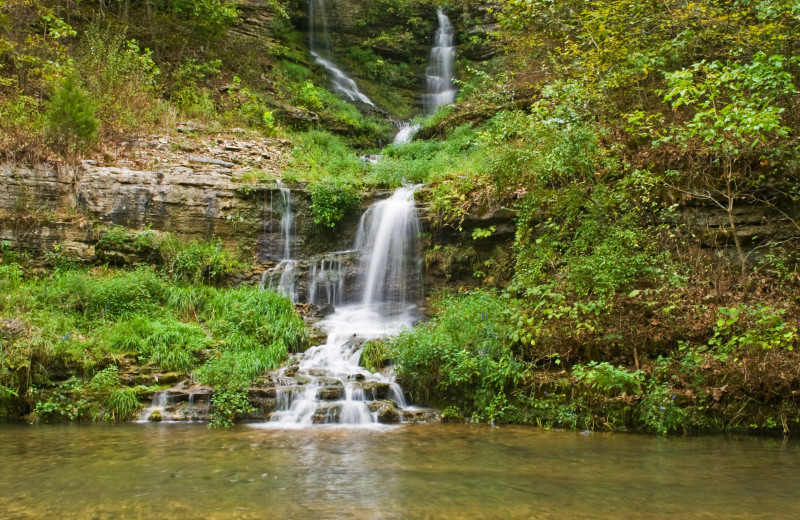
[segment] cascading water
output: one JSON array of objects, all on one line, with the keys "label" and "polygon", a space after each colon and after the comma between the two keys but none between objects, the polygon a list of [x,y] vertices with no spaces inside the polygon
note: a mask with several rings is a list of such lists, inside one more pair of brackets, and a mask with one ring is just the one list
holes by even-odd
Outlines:
[{"label": "cascading water", "polygon": [[281,232],[281,236],[283,243],[283,259],[288,260],[292,258],[291,250],[294,233],[294,217],[292,212],[291,193],[291,189],[280,187],[280,208],[281,220],[280,224]]},{"label": "cascading water", "polygon": [[[456,53],[456,48],[454,44],[455,30],[448,18],[440,8],[437,12],[438,27],[434,40],[434,46],[431,51],[430,63],[426,71],[426,93],[423,97],[423,103],[426,114],[433,114],[438,107],[455,102],[457,91],[453,86],[453,65]],[[419,130],[421,126],[408,122],[404,122],[398,125],[398,131],[393,140],[393,144],[404,144],[412,141],[414,136]]]},{"label": "cascading water", "polygon": [[434,46],[431,52],[430,63],[426,73],[426,79],[427,93],[424,97],[424,108],[428,114],[432,114],[438,107],[455,102],[457,91],[453,85],[453,65],[456,53],[456,48],[454,44],[455,30],[448,18],[440,8],[437,12],[438,22],[438,29],[436,33]]},{"label": "cascading water", "polygon": [[413,198],[413,188],[400,188],[390,198],[375,204],[366,212],[362,218],[356,240],[357,248],[362,251],[361,270],[363,281],[363,306],[370,309],[378,307],[381,313],[387,316],[396,315],[405,311],[408,297],[418,298],[419,294],[414,292],[419,285],[419,275],[420,267],[417,260],[417,243],[420,230]]},{"label": "cascading water", "polygon": [[280,261],[277,266],[264,272],[261,283],[261,288],[267,288],[275,290],[290,298],[292,302],[296,302],[298,298],[295,269],[297,262],[292,257],[292,246],[294,239],[294,216],[292,212],[291,190],[279,185],[280,198],[278,208],[280,216],[280,231],[282,250]]},{"label": "cascading water", "polygon": [[328,30],[328,19],[324,0],[308,0],[309,9],[308,28],[309,51],[314,60],[329,72],[334,89],[351,101],[359,101],[371,106],[375,106],[373,102],[359,90],[357,84],[333,63]]},{"label": "cascading water", "polygon": [[412,141],[414,136],[420,129],[420,125],[415,124],[408,122],[403,122],[398,125],[398,132],[395,136],[392,143],[396,145],[400,144],[404,144],[408,143]]},{"label": "cascading water", "polygon": [[353,252],[346,251],[337,253],[332,253],[313,265],[309,277],[309,283],[306,301],[310,303],[340,306],[344,301],[346,270],[346,262]]},{"label": "cascading water", "polygon": [[297,364],[281,370],[276,378],[285,383],[275,391],[278,407],[270,422],[259,426],[273,428],[297,428],[314,424],[373,425],[379,422],[379,416],[396,413],[395,409],[408,409],[401,389],[391,374],[373,373],[359,366],[363,340],[381,337],[414,323],[416,311],[415,301],[421,296],[421,281],[418,248],[419,227],[414,198],[414,188],[400,188],[389,198],[373,205],[362,218],[356,244],[361,256],[359,280],[360,294],[355,302],[337,307],[335,312],[318,324],[328,335],[327,343],[307,349]]}]

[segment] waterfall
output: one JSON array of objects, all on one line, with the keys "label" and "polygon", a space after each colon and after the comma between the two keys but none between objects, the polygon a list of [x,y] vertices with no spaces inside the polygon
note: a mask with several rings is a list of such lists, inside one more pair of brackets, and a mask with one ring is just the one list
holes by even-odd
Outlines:
[{"label": "waterfall", "polygon": [[347,258],[353,253],[349,251],[332,253],[313,265],[309,277],[308,291],[306,300],[311,303],[338,306],[344,303],[345,281],[345,271]]},{"label": "waterfall", "polygon": [[414,136],[420,129],[420,125],[414,124],[410,122],[403,122],[398,125],[398,131],[393,140],[393,144],[397,145],[401,144],[405,144],[411,142]]},{"label": "waterfall", "polygon": [[291,250],[294,228],[294,217],[292,213],[291,196],[291,189],[280,187],[281,201],[280,209],[281,219],[280,226],[282,239],[284,244],[283,251],[283,260],[290,260],[292,257]]},{"label": "waterfall", "polygon": [[419,226],[414,199],[414,188],[399,188],[389,199],[376,203],[363,215],[357,239],[358,245],[362,248],[363,298],[362,304],[367,308],[382,306],[381,312],[389,314],[396,313],[405,308],[409,296],[414,295],[415,284],[419,282],[418,272],[419,268],[415,259],[419,232]]},{"label": "waterfall", "polygon": [[285,295],[293,302],[298,301],[298,294],[296,286],[297,277],[295,270],[297,262],[292,257],[292,247],[295,235],[294,222],[294,216],[292,212],[291,192],[289,188],[282,187],[279,182],[278,187],[280,195],[278,210],[281,217],[280,222],[280,234],[281,250],[280,261],[277,266],[264,272],[262,276],[261,289],[269,288]]},{"label": "waterfall", "polygon": [[438,107],[455,102],[457,91],[453,85],[453,65],[456,53],[454,42],[455,30],[447,16],[440,8],[437,12],[438,22],[438,29],[435,36],[434,46],[431,52],[430,63],[426,72],[426,79],[427,93],[424,97],[424,108],[427,113],[432,114]]},{"label": "waterfall", "polygon": [[333,89],[351,101],[359,101],[371,106],[375,106],[373,102],[359,90],[355,82],[336,66],[331,57],[330,40],[328,29],[328,19],[324,0],[308,0],[308,43],[310,53],[317,63],[326,69],[330,73]]},{"label": "waterfall", "polygon": [[[421,297],[421,265],[418,252],[419,227],[414,198],[414,188],[399,188],[390,198],[374,203],[361,219],[354,249],[361,253],[358,276],[360,293],[353,301],[339,305],[333,314],[318,323],[328,333],[326,344],[309,348],[295,366],[282,369],[277,375],[278,381],[289,381],[275,391],[278,410],[274,412],[269,423],[258,425],[267,428],[295,428],[318,424],[336,424],[352,426],[376,425],[380,414],[397,414],[397,410],[409,410],[402,390],[391,373],[373,373],[358,365],[364,340],[379,338],[413,324],[416,314],[416,300]],[[322,295],[319,288],[324,285],[328,287],[327,302],[344,302],[342,268],[332,259],[322,261],[313,269],[309,300],[318,301]]]}]

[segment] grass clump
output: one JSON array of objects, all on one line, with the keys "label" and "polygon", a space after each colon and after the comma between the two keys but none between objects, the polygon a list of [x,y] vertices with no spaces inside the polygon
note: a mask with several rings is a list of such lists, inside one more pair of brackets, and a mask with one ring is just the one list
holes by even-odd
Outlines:
[{"label": "grass clump", "polygon": [[[19,264],[0,264],[0,309],[3,347],[0,351],[0,407],[5,415],[18,416],[34,411],[40,420],[74,420],[98,418],[121,420],[134,416],[145,388],[134,386],[121,376],[124,367],[135,365],[144,373],[173,372],[190,374],[221,392],[244,392],[251,380],[282,362],[289,352],[303,348],[308,340],[307,332],[289,300],[280,295],[253,287],[225,289],[199,284],[176,283],[175,278],[148,265],[130,270],[104,268],[57,270],[40,277],[28,275]],[[52,374],[72,373],[70,381],[60,381]]]}]

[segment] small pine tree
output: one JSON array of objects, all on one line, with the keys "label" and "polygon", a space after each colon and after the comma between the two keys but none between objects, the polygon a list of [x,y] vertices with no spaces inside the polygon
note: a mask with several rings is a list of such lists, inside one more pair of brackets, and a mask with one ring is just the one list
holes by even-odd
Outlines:
[{"label": "small pine tree", "polygon": [[99,123],[96,114],[98,108],[97,104],[86,90],[82,88],[74,75],[70,74],[63,81],[60,87],[46,105],[46,117],[52,137],[67,153],[88,148],[97,139]]}]

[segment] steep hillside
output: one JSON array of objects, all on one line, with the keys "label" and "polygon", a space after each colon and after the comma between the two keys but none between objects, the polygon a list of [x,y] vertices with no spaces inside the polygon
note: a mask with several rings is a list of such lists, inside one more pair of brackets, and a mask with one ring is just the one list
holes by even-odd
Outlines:
[{"label": "steep hillside", "polygon": [[[114,261],[159,263],[174,283],[177,252],[150,245],[137,252],[137,232],[174,231],[186,241],[223,240],[205,252],[226,250],[243,263],[262,264],[273,237],[264,230],[278,217],[266,197],[290,186],[302,200],[303,239],[313,257],[352,232],[360,210],[383,190],[415,183],[422,215],[428,322],[385,341],[367,344],[363,359],[374,368],[395,361],[400,379],[417,402],[445,408],[447,417],[586,428],[637,429],[659,432],[738,430],[797,431],[800,417],[798,356],[800,200],[798,172],[800,10],[789,0],[624,3],[618,0],[520,1],[337,0],[244,2],[13,2],[0,6],[0,122],[10,195],[1,197],[7,301],[15,299],[17,279],[53,275],[9,267],[21,262],[20,246],[48,253],[53,266],[73,262],[63,254],[73,246],[92,264],[119,230],[109,223],[129,226]],[[425,114],[424,101],[440,8],[455,31],[454,101]],[[20,409],[35,407],[17,364],[7,362],[1,375],[6,394]],[[212,266],[189,281],[222,284],[234,265]],[[418,133],[412,142],[389,145],[400,122],[412,119]],[[112,201],[101,196],[104,178],[134,203],[111,209]],[[4,314],[23,323],[35,319],[7,305]],[[228,280],[254,280],[244,268]],[[14,339],[19,351],[36,343]],[[107,365],[110,352],[95,350]],[[141,181],[148,189],[128,189]]]}]

